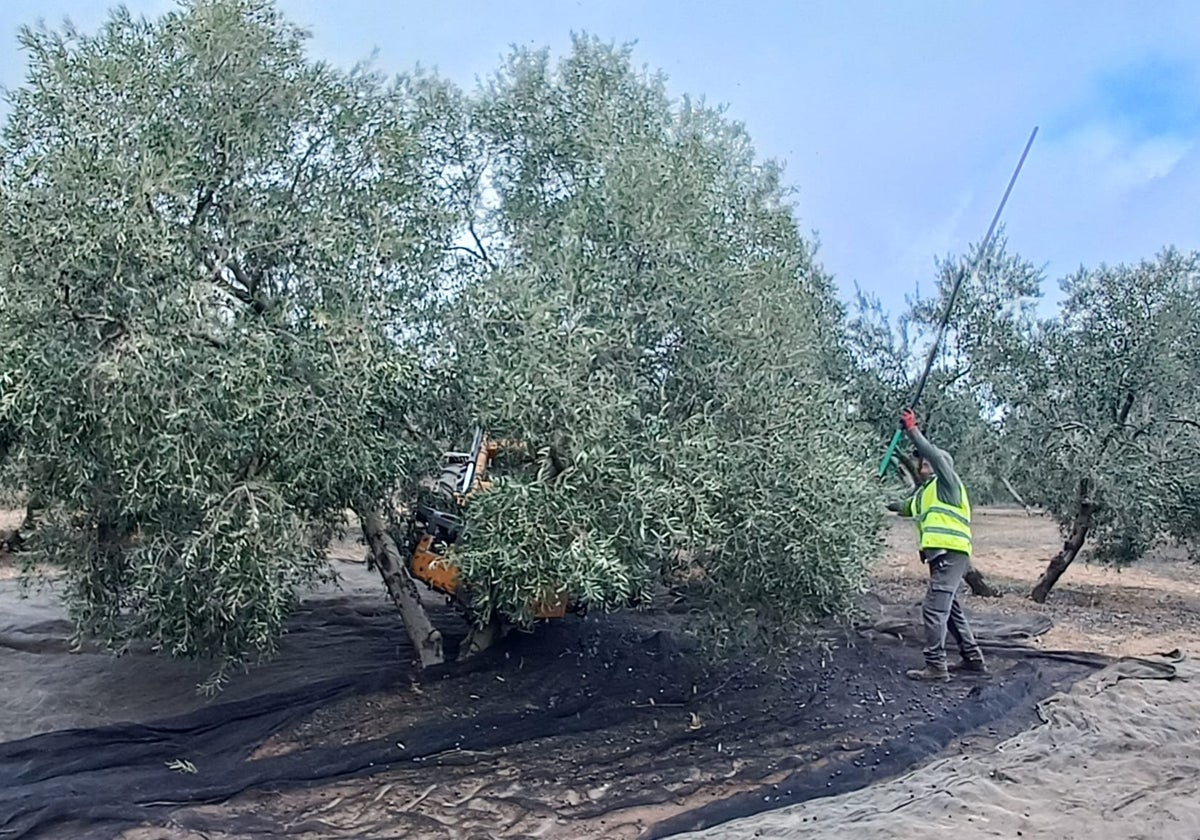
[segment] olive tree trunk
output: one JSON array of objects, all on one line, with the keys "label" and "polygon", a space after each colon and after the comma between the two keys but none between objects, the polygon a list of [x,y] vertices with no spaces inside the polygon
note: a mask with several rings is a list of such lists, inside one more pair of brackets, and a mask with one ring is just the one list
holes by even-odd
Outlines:
[{"label": "olive tree trunk", "polygon": [[1047,568],[1039,578],[1030,595],[1031,599],[1038,603],[1044,603],[1050,591],[1079,553],[1087,537],[1091,524],[1093,507],[1088,497],[1089,485],[1087,479],[1080,479],[1078,492],[1079,496],[1078,507],[1068,536],[1061,549],[1050,561]]},{"label": "olive tree trunk", "polygon": [[964,581],[968,586],[973,595],[983,597],[991,597],[996,598],[1001,597],[1002,593],[989,584],[982,573],[972,563],[964,576]]},{"label": "olive tree trunk", "polygon": [[[1084,477],[1078,480],[1076,510],[1068,537],[1059,553],[1052,559],[1030,594],[1031,599],[1038,603],[1044,603],[1050,591],[1078,554],[1087,538],[1091,526],[1095,505],[1092,496],[1092,487],[1088,478]],[[1100,461],[1119,432],[1125,425],[1136,398],[1135,393],[1131,390],[1126,392],[1114,424],[1107,432],[1099,447],[1096,462]]]},{"label": "olive tree trunk", "polygon": [[407,632],[417,652],[422,668],[442,663],[444,659],[442,634],[433,626],[420,599],[416,581],[410,575],[407,565],[378,513],[374,511],[359,512],[364,534],[367,540],[374,563],[379,570],[388,594],[400,612]]},{"label": "olive tree trunk", "polygon": [[27,503],[25,515],[21,524],[16,528],[10,531],[0,532],[0,551],[14,553],[20,550],[26,541],[27,536],[36,528],[36,496]]}]

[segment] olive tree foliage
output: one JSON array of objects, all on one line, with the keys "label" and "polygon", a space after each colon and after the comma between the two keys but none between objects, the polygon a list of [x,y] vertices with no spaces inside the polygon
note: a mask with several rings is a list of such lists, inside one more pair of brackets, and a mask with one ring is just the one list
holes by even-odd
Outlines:
[{"label": "olive tree foliage", "polygon": [[794,222],[777,166],[758,160],[744,131],[711,107],[668,97],[663,79],[634,67],[630,51],[578,35],[569,54],[554,63],[545,51],[518,50],[469,103],[468,127],[488,156],[479,205],[481,274],[462,292],[450,330],[458,372],[482,423],[498,435],[525,445],[496,467],[496,488],[472,498],[466,508],[469,536],[455,553],[483,619],[492,610],[523,621],[531,600],[567,591],[595,609],[647,602],[662,580],[693,579],[714,641],[725,646],[765,640],[781,646],[814,617],[847,611],[879,546],[882,502],[868,465],[872,441],[850,421],[850,392],[831,373],[844,363],[835,293]]},{"label": "olive tree foliage", "polygon": [[[1133,563],[1170,536],[1196,547],[1198,537],[1195,489],[1200,479],[1200,262],[1195,254],[1185,255],[1168,248],[1156,258],[1131,266],[1104,267],[1075,274],[1062,284],[1066,297],[1057,321],[1047,325],[1037,344],[1046,360],[1047,382],[1040,392],[1035,391],[1024,411],[1026,432],[1040,442],[1045,453],[1041,469],[1048,504],[1062,522],[1070,521],[1074,536],[1093,539],[1093,557],[1107,563]],[[1041,601],[1061,570],[1053,563],[1033,594]]]},{"label": "olive tree foliage", "polygon": [[1062,525],[1066,541],[1031,594],[1040,602],[1090,539],[1093,559],[1114,563],[1133,563],[1163,541],[1174,540],[1196,549],[1200,523],[1195,490],[1200,474],[1200,257],[1169,248],[1141,263],[1079,270],[1062,281],[1063,298],[1054,317],[1024,323],[1019,330],[988,330],[986,324],[965,339],[964,349],[1004,412],[1004,444],[1020,466],[1013,479],[1027,498],[1052,513]]},{"label": "olive tree foliage", "polygon": [[26,28],[19,37],[28,57],[27,81],[11,94],[0,165],[0,359],[0,421],[15,433],[5,470],[11,482],[38,494],[43,520],[29,564],[48,556],[63,565],[65,600],[80,631],[120,646],[138,639],[180,656],[216,655],[230,662],[271,650],[298,592],[330,574],[323,553],[346,508],[370,508],[424,468],[428,452],[409,431],[428,383],[415,342],[432,305],[454,209],[439,202],[441,171],[429,150],[442,142],[435,106],[445,94],[437,83],[418,77],[388,83],[367,71],[343,72],[305,58],[303,33],[283,20],[270,4],[253,0],[195,0],[151,22],[118,9],[96,33]]}]

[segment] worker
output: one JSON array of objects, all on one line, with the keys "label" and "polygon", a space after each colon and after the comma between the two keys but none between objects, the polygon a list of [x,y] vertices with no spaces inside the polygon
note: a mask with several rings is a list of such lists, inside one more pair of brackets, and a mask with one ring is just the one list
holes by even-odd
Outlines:
[{"label": "worker", "polygon": [[[917,521],[921,560],[929,566],[929,585],[923,602],[922,617],[925,631],[924,668],[908,670],[907,677],[917,680],[947,681],[952,670],[987,674],[983,655],[963,611],[958,593],[970,564],[971,548],[971,507],[966,488],[955,470],[951,455],[930,443],[917,427],[916,417],[909,408],[901,413],[902,426],[913,443],[919,484],[909,499],[887,505],[890,510]],[[958,645],[961,661],[948,666],[945,645],[948,631]]]}]

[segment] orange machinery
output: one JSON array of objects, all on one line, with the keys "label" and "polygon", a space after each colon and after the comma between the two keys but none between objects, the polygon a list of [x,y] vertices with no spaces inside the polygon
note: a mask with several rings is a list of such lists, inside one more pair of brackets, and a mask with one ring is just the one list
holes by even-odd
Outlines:
[{"label": "orange machinery", "polygon": [[[457,514],[419,503],[414,510],[414,524],[418,529],[410,565],[412,574],[434,590],[452,598],[458,597],[459,570],[442,551],[462,537],[465,523]],[[461,509],[473,494],[490,489],[493,484],[484,478],[497,453],[509,443],[490,439],[481,429],[476,429],[470,452],[449,452],[445,454],[441,475],[436,479],[427,481],[424,485]],[[564,594],[558,598],[533,603],[533,614],[538,618],[561,618],[566,614],[569,598]]]}]

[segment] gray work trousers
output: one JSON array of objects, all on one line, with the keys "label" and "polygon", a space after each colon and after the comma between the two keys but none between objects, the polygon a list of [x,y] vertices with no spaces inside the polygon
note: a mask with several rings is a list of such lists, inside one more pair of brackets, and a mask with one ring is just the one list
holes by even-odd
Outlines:
[{"label": "gray work trousers", "polygon": [[969,555],[948,551],[929,561],[930,580],[922,611],[926,642],[923,652],[926,664],[944,668],[946,662],[946,637],[948,632],[956,642],[961,656],[966,660],[982,660],[982,652],[966,619],[958,594],[970,562]]}]

